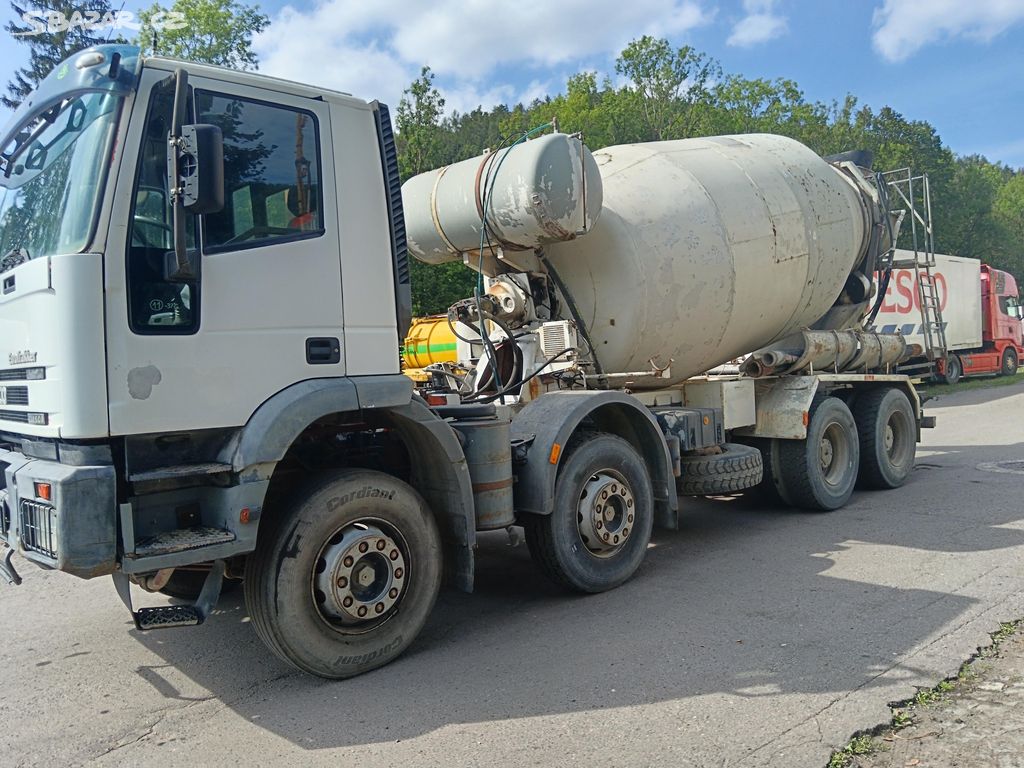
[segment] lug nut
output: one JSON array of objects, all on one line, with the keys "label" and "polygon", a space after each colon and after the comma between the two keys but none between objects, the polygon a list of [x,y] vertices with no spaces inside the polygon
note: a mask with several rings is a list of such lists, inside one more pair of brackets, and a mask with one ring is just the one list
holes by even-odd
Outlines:
[{"label": "lug nut", "polygon": [[368,551],[369,546],[367,542],[364,541],[359,544],[358,548],[360,553],[364,553]]},{"label": "lug nut", "polygon": [[607,499],[609,494],[607,490],[606,490],[602,492],[601,497],[602,501]]},{"label": "lug nut", "polygon": [[619,542],[620,537],[617,535],[615,535],[614,538],[613,543],[618,544]]},{"label": "lug nut", "polygon": [[404,577],[403,576],[404,572],[402,568],[396,568],[394,572],[394,576],[396,579],[400,579]]},{"label": "lug nut", "polygon": [[354,559],[350,556],[346,556],[343,560],[343,565],[346,567],[351,567],[354,563]]},{"label": "lug nut", "polygon": [[634,516],[631,514],[630,513],[627,517],[627,522],[631,524],[633,522]]},{"label": "lug nut", "polygon": [[374,610],[378,614],[382,613],[385,609],[385,605],[382,603],[377,603]]},{"label": "lug nut", "polygon": [[400,553],[396,550],[392,550],[389,555],[390,560],[394,561],[398,559]]},{"label": "lug nut", "polygon": [[398,589],[394,587],[390,589],[388,594],[391,599],[396,599],[399,593]]},{"label": "lug nut", "polygon": [[348,586],[348,581],[346,577],[342,576],[337,579],[337,586],[340,588],[344,588]]},{"label": "lug nut", "polygon": [[601,529],[603,526],[603,522],[599,519],[595,524],[596,529]]},{"label": "lug nut", "polygon": [[624,538],[628,536],[629,534],[629,529],[628,527],[623,529],[622,534]]},{"label": "lug nut", "polygon": [[379,551],[383,551],[386,547],[386,542],[382,539],[377,541],[376,548]]},{"label": "lug nut", "polygon": [[352,606],[353,602],[354,602],[352,597],[346,597],[343,601],[343,606],[347,608]]},{"label": "lug nut", "polygon": [[367,609],[366,606],[362,606],[358,609],[357,613],[359,617],[365,617],[367,613]]},{"label": "lug nut", "polygon": [[627,501],[627,507],[630,507],[630,509],[633,505],[633,500],[632,498],[628,498]]}]

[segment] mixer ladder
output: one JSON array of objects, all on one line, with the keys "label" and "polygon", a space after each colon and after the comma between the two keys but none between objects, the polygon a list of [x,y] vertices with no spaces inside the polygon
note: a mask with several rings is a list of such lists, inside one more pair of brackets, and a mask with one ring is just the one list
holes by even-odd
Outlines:
[{"label": "mixer ladder", "polygon": [[892,269],[913,269],[921,318],[921,326],[924,348],[922,355],[926,361],[899,366],[903,372],[933,375],[937,372],[939,362],[946,359],[948,348],[940,299],[932,270],[936,265],[931,209],[930,185],[927,174],[914,175],[909,167],[883,173],[893,203],[901,201],[905,207],[902,211],[893,211],[909,220],[910,247],[905,250],[912,252],[912,257],[898,259],[893,248],[888,259]]}]

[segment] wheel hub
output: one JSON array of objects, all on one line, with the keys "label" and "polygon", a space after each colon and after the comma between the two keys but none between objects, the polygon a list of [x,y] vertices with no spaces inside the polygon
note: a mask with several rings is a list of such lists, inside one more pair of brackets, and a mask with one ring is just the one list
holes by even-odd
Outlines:
[{"label": "wheel hub", "polygon": [[623,546],[631,534],[635,515],[635,500],[631,490],[620,475],[612,470],[603,470],[591,477],[582,490],[577,511],[577,519],[580,536],[587,549],[595,554],[603,556],[611,555]]},{"label": "wheel hub", "polygon": [[820,442],[820,460],[822,469],[827,471],[830,467],[833,461],[834,455],[834,448],[831,441],[827,438],[823,438]]},{"label": "wheel hub", "polygon": [[407,568],[401,549],[393,538],[378,527],[368,523],[352,523],[335,535],[323,550],[317,563],[314,581],[315,593],[320,610],[329,619],[345,624],[355,624],[381,618],[394,608],[404,591],[407,578]]},{"label": "wheel hub", "polygon": [[895,443],[895,432],[892,423],[890,422],[886,424],[884,442],[887,453],[892,454]]}]

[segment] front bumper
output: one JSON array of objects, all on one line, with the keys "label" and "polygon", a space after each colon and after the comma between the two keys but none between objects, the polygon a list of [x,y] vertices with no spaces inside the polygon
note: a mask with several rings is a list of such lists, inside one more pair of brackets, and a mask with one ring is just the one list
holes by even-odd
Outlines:
[{"label": "front bumper", "polygon": [[[28,457],[18,452],[0,451],[0,539],[28,559],[43,567],[60,570],[85,578],[112,573],[116,566],[117,534],[116,477],[114,466],[75,466]],[[36,495],[36,483],[49,483],[50,499],[46,500]]]}]

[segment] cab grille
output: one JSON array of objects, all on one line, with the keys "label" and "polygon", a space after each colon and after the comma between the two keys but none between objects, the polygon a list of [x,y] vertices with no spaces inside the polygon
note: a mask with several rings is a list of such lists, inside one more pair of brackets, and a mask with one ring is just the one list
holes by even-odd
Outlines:
[{"label": "cab grille", "polygon": [[3,389],[5,389],[5,404],[11,405],[25,406],[29,404],[28,386],[8,386]]},{"label": "cab grille", "polygon": [[20,537],[22,545],[25,549],[45,555],[52,558],[56,558],[57,510],[51,506],[32,501],[22,500],[20,504]]}]

